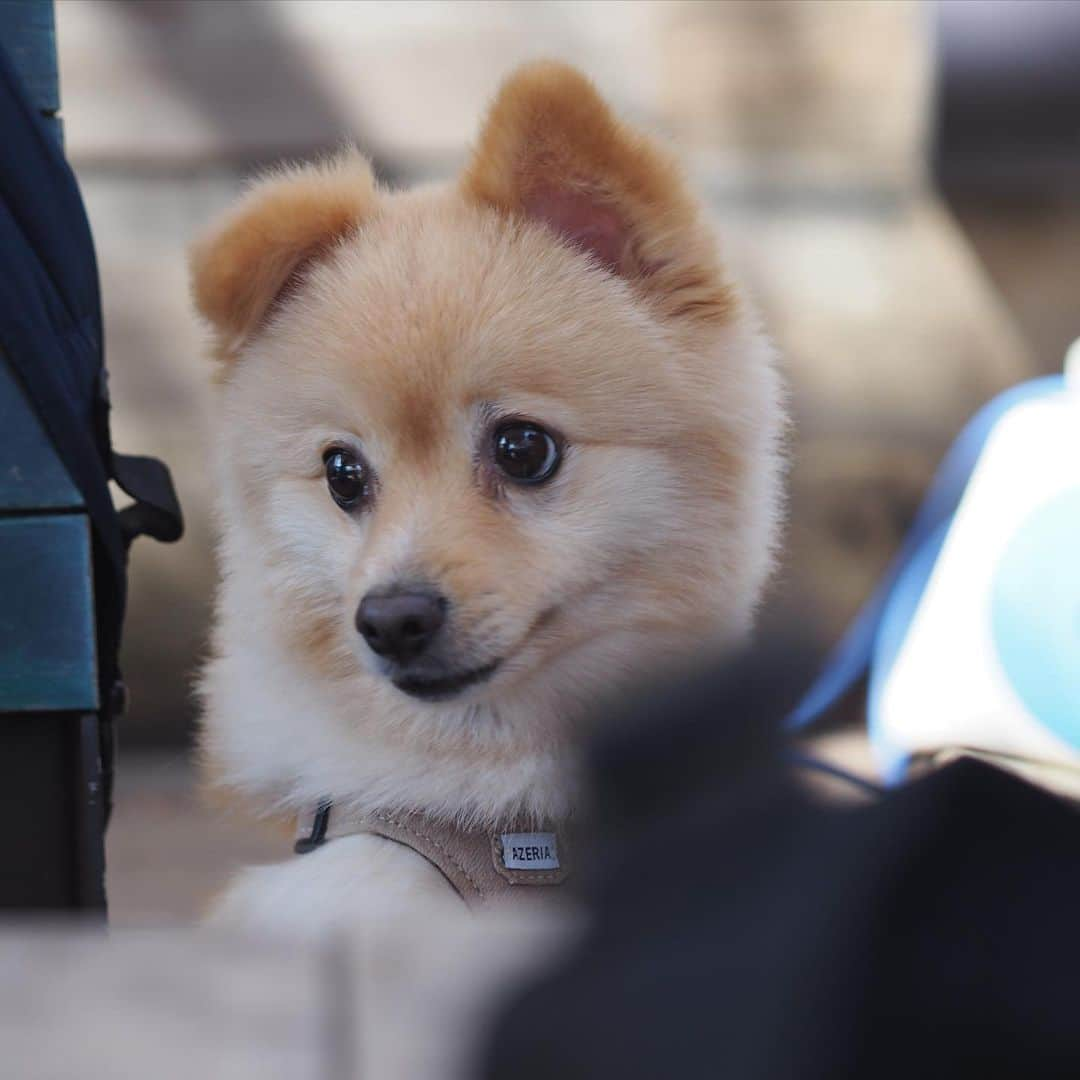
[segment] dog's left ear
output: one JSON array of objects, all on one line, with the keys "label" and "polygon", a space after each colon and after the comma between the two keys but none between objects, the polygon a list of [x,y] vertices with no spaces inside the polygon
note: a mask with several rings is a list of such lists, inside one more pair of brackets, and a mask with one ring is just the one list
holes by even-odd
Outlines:
[{"label": "dog's left ear", "polygon": [[590,256],[600,267],[625,279],[665,317],[726,322],[734,311],[734,298],[717,261],[714,238],[674,161],[654,143],[621,123],[584,75],[561,63],[541,62],[522,67],[504,83],[493,104],[461,183],[466,196],[506,213],[542,224],[564,241]]}]

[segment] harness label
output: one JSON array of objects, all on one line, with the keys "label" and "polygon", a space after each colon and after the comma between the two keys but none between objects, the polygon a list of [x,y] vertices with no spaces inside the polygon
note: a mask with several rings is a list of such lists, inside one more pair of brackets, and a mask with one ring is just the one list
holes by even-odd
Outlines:
[{"label": "harness label", "polygon": [[502,857],[504,867],[509,870],[556,870],[560,869],[555,833],[508,833],[501,835]]}]

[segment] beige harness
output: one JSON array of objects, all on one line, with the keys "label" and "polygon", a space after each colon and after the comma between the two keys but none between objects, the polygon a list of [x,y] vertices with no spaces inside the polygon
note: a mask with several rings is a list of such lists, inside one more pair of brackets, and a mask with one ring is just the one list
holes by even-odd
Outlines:
[{"label": "beige harness", "polygon": [[396,815],[377,811],[365,813],[350,812],[326,801],[300,816],[295,851],[303,855],[336,838],[367,833],[410,847],[437,868],[469,907],[477,907],[504,896],[517,886],[558,886],[564,883],[571,871],[569,843],[565,829],[531,827],[531,823],[511,822],[499,830],[464,829],[416,812]]}]

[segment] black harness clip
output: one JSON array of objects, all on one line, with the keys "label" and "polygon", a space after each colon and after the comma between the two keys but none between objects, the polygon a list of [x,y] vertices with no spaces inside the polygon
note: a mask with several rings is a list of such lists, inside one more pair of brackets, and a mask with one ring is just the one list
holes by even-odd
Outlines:
[{"label": "black harness clip", "polygon": [[309,836],[298,838],[294,845],[294,852],[301,855],[310,853],[318,848],[325,842],[332,805],[332,800],[325,799],[320,801],[313,820],[311,832]]}]

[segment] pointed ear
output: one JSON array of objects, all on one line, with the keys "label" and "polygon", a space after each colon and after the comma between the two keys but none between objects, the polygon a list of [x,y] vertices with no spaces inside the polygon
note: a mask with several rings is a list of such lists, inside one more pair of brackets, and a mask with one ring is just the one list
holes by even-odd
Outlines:
[{"label": "pointed ear", "polygon": [[273,308],[294,287],[309,263],[354,229],[370,214],[375,198],[375,182],[369,164],[353,149],[323,163],[280,170],[261,178],[191,248],[189,262],[195,306],[217,333],[220,356],[229,360],[252,334],[263,325]]},{"label": "pointed ear", "polygon": [[460,184],[466,196],[504,212],[540,223],[609,271],[626,279],[667,317],[727,321],[734,312],[734,297],[719,268],[714,240],[674,161],[653,142],[619,122],[590,82],[576,70],[555,62],[540,62],[519,69],[499,90]]}]

